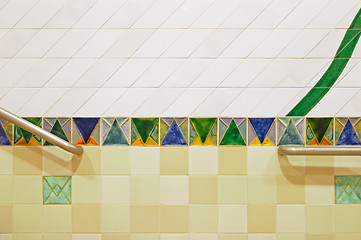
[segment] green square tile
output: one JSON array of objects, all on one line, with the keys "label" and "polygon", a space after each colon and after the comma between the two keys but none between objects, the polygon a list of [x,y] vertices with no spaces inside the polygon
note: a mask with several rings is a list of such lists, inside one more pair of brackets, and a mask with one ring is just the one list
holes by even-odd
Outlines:
[{"label": "green square tile", "polygon": [[131,141],[133,146],[158,146],[159,144],[159,118],[132,118],[131,121]]},{"label": "green square tile", "polygon": [[217,144],[217,118],[190,118],[190,146],[216,146]]},{"label": "green square tile", "polygon": [[247,130],[247,122],[245,118],[220,118],[219,121],[219,145],[226,146],[246,146],[246,142],[247,138],[246,134]]},{"label": "green square tile", "polygon": [[44,176],[43,179],[43,204],[71,204],[71,176]]},{"label": "green square tile", "polygon": [[[18,145],[35,146],[41,146],[41,142],[42,142],[41,138],[17,126],[14,126],[14,145]],[[35,118],[24,118],[24,119],[41,128],[42,126],[42,119],[37,117],[33,117]]]},{"label": "green square tile", "polygon": [[333,125],[333,118],[307,118],[306,121],[307,122],[306,129],[306,142],[307,146],[332,146],[334,141],[333,140],[333,132],[334,134]]},{"label": "green square tile", "polygon": [[361,204],[361,176],[335,176],[335,203],[338,204],[343,204],[347,203],[352,204]]}]

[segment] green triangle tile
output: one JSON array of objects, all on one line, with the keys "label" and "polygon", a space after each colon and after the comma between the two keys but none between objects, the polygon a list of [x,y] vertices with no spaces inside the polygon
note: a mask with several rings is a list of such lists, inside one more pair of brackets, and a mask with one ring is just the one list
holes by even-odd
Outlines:
[{"label": "green triangle tile", "polygon": [[[51,133],[57,136],[66,141],[69,141],[64,131],[63,130],[61,125],[59,121],[57,120],[56,120],[50,132]],[[46,141],[44,145],[54,145],[50,143],[51,142]]]},{"label": "green triangle tile", "polygon": [[326,133],[326,132],[329,128],[331,121],[332,123],[332,118],[307,118],[307,121],[312,130],[315,135],[315,136],[319,143],[321,142]]},{"label": "green triangle tile", "polygon": [[303,141],[301,137],[298,132],[297,128],[295,126],[291,121],[290,123],[284,132],[279,142],[279,145],[303,145]]},{"label": "green triangle tile", "polygon": [[157,124],[158,118],[132,118],[132,121],[143,142],[144,143],[145,143],[152,133],[155,126]]},{"label": "green triangle tile", "polygon": [[243,146],[246,145],[246,144],[237,126],[234,121],[235,120],[232,120],[220,144],[221,145],[239,145]]},{"label": "green triangle tile", "polygon": [[108,133],[107,137],[103,143],[103,145],[128,145],[128,143],[124,134],[118,124],[117,121],[114,121],[112,126]]},{"label": "green triangle tile", "polygon": [[208,135],[212,130],[217,120],[217,118],[191,118],[191,121],[203,144],[205,142],[208,136]]}]

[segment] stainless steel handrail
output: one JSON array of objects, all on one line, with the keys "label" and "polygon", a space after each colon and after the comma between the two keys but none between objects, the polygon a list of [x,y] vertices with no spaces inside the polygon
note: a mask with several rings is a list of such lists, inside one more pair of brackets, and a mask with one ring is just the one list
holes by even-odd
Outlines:
[{"label": "stainless steel handrail", "polygon": [[359,147],[336,147],[338,146],[330,147],[307,147],[281,146],[277,148],[280,155],[327,155],[331,156],[338,155],[356,155],[361,156],[361,148]]},{"label": "stainless steel handrail", "polygon": [[27,131],[32,133],[53,144],[71,153],[79,155],[83,153],[83,148],[80,146],[76,146],[70,143],[43,129],[19,117],[14,114],[7,111],[1,108],[0,109],[0,118],[2,118],[26,130]]}]

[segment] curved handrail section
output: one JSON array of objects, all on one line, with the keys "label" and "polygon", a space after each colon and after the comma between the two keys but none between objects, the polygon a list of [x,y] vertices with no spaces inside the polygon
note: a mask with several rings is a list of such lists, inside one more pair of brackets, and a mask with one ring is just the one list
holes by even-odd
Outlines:
[{"label": "curved handrail section", "polygon": [[72,144],[41,128],[19,117],[14,114],[7,111],[1,108],[0,109],[0,118],[2,118],[16,125],[17,126],[22,128],[31,133],[36,135],[49,142],[65,150],[74,154],[79,155],[83,153],[83,148],[80,146],[76,146]]},{"label": "curved handrail section", "polygon": [[334,156],[338,155],[349,156],[351,155],[356,156],[361,156],[361,147],[295,147],[285,146],[281,146],[279,147],[278,148],[278,152],[281,156],[286,155],[305,155],[303,156],[309,155],[316,156],[323,155]]}]

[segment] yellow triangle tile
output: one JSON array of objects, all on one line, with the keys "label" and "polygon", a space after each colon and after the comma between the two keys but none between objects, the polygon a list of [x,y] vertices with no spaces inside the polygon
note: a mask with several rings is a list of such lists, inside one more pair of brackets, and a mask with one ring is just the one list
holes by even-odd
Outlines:
[{"label": "yellow triangle tile", "polygon": [[190,145],[195,146],[203,146],[203,143],[202,143],[200,138],[198,136],[195,141]]},{"label": "yellow triangle tile", "polygon": [[31,137],[29,142],[28,145],[31,146],[41,146],[41,144],[33,137]]},{"label": "yellow triangle tile", "polygon": [[135,141],[134,141],[132,145],[135,146],[144,146],[144,144],[140,137]]},{"label": "yellow triangle tile", "polygon": [[27,144],[24,138],[22,138],[18,140],[15,144],[16,145],[27,145]]},{"label": "yellow triangle tile", "polygon": [[309,146],[319,146],[319,144],[316,138],[314,138],[306,145]]},{"label": "yellow triangle tile", "polygon": [[145,145],[146,146],[158,146],[158,144],[150,137],[149,137],[146,142]]},{"label": "yellow triangle tile", "polygon": [[208,137],[207,137],[205,141],[204,146],[216,146],[216,145],[213,141],[213,140]]},{"label": "yellow triangle tile", "polygon": [[321,142],[320,145],[323,146],[332,146],[332,144],[328,139],[324,137]]},{"label": "yellow triangle tile", "polygon": [[248,145],[251,146],[261,146],[261,144],[258,138],[257,137]]},{"label": "yellow triangle tile", "polygon": [[263,142],[262,146],[275,146],[275,144],[267,137],[266,137]]}]

